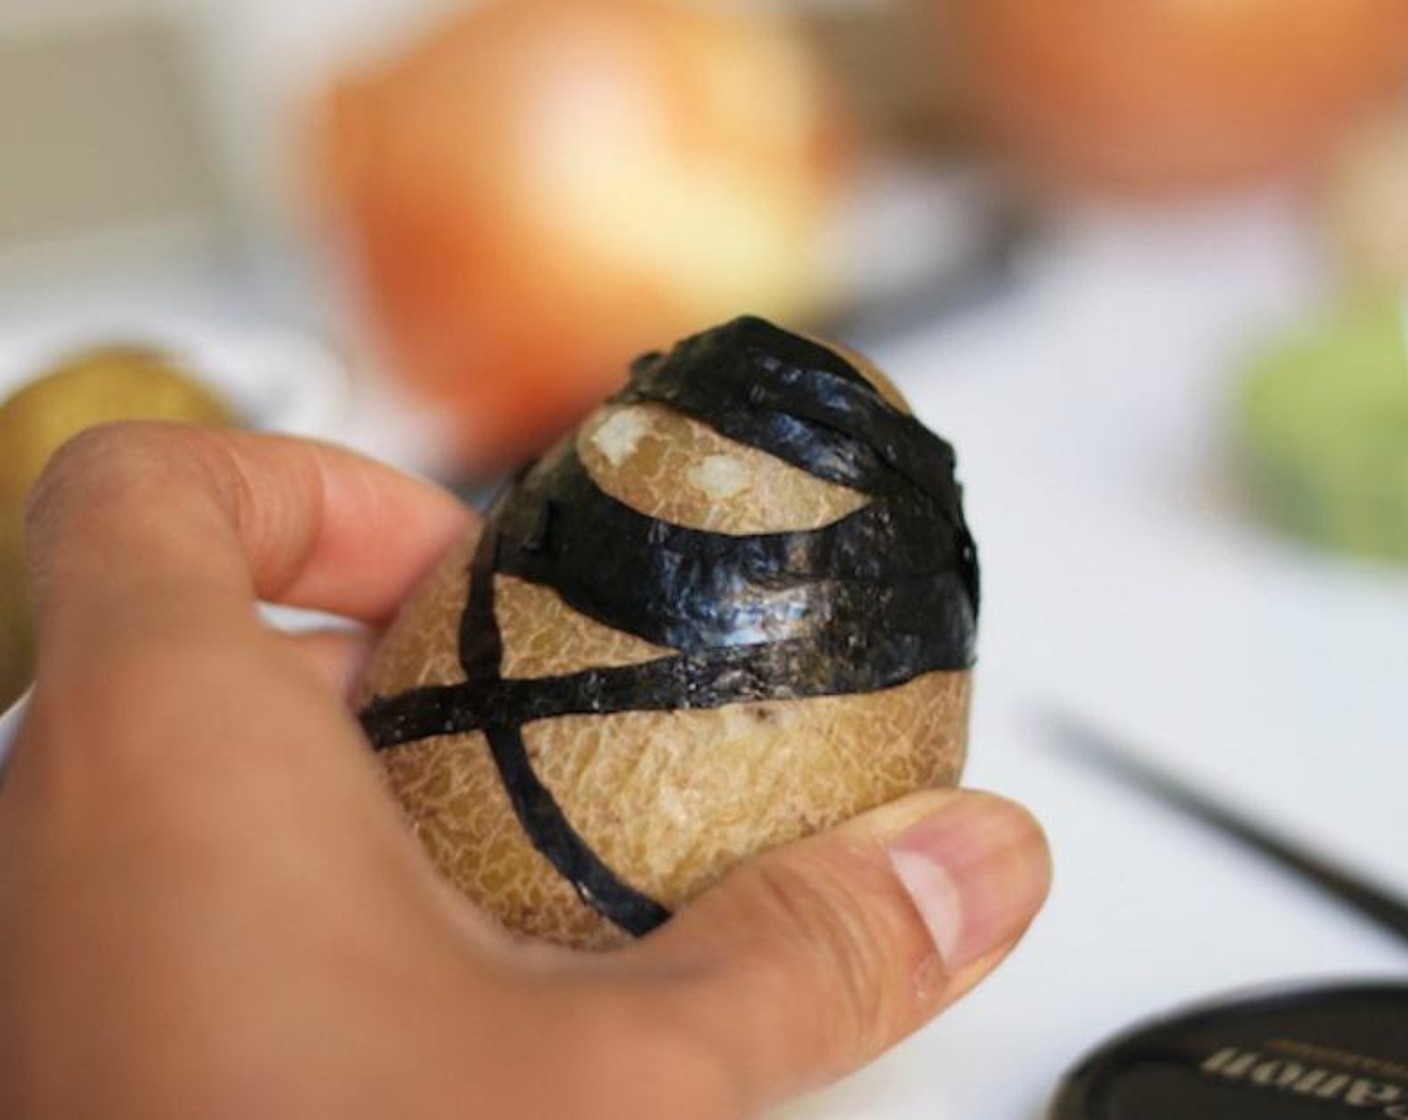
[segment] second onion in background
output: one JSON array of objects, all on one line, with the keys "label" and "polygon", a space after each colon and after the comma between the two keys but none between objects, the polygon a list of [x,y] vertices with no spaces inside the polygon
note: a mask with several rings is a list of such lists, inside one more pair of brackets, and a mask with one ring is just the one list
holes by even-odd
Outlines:
[{"label": "second onion in background", "polygon": [[820,72],[789,26],[762,15],[708,10],[655,0],[601,4],[578,0],[502,0],[457,15],[401,57],[343,80],[328,103],[328,177],[361,273],[366,301],[398,373],[454,410],[465,465],[479,471],[515,462],[540,449],[616,386],[626,362],[636,354],[743,309],[793,323],[811,322],[832,301],[835,281],[825,264],[822,243],[843,176],[842,128]]}]

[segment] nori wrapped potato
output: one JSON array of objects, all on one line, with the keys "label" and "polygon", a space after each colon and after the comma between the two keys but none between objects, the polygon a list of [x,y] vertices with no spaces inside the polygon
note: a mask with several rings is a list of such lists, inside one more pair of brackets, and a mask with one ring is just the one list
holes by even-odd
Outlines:
[{"label": "nori wrapped potato", "polygon": [[628,385],[502,493],[480,533],[457,549],[406,605],[376,654],[361,687],[362,721],[415,831],[446,876],[511,930],[577,946],[605,946],[649,931],[743,856],[812,832],[915,789],[957,782],[964,756],[979,593],[976,550],[963,518],[952,449],[913,418],[889,383],[861,358],[744,317],[635,362]]}]

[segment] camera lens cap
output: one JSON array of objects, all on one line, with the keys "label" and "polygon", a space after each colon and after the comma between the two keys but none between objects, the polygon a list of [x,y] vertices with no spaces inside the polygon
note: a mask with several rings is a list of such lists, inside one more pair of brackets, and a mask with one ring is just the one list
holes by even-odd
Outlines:
[{"label": "camera lens cap", "polygon": [[1336,1116],[1372,1120],[1408,1120],[1408,982],[1348,985],[1247,996],[1202,1006],[1132,1030],[1092,1053],[1068,1074],[1054,1100],[1048,1120],[1335,1120]]}]

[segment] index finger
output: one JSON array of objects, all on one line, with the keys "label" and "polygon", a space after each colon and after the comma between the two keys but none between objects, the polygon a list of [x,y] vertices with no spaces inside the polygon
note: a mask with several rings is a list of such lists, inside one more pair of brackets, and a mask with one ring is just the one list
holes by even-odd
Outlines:
[{"label": "index finger", "polygon": [[39,638],[90,631],[101,619],[140,614],[158,626],[163,619],[183,630],[250,612],[256,599],[341,614],[373,624],[385,621],[430,566],[474,525],[474,515],[447,491],[341,448],[296,439],[153,423],[125,423],[94,428],[62,448],[36,486],[29,512],[28,541]]}]

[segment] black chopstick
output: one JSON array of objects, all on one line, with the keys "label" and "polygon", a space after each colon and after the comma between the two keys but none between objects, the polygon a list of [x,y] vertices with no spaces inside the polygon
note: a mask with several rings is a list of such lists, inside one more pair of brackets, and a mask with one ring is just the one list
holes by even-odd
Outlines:
[{"label": "black chopstick", "polygon": [[1067,754],[1089,763],[1257,851],[1408,943],[1408,901],[1220,802],[1168,772],[1149,763],[1075,716],[1047,709],[1043,714],[1044,724],[1055,733],[1056,744]]}]

